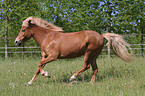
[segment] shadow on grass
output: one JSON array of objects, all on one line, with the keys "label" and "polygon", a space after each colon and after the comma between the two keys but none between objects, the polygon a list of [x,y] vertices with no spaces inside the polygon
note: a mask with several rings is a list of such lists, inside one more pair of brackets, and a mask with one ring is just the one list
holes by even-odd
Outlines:
[{"label": "shadow on grass", "polygon": [[[124,66],[119,66],[121,67],[117,68],[113,66],[112,67],[105,70],[101,71],[98,72],[96,82],[103,81],[104,79],[111,78],[124,78],[125,76],[125,78],[131,75],[134,76],[136,75],[132,72],[135,70],[133,68],[129,68],[128,70],[128,68],[124,68]],[[77,76],[76,81],[81,82],[90,82],[93,74],[91,74],[93,73],[89,71],[89,72],[82,73],[81,75]],[[61,79],[55,81],[60,82],[69,83],[70,81],[69,80],[71,76],[70,74],[64,73],[61,77]]]},{"label": "shadow on grass", "polygon": [[[106,79],[112,79],[123,78],[127,78],[131,77],[136,78],[137,74],[137,72],[135,72],[134,67],[130,67],[120,66],[118,67],[112,66],[109,68],[107,68],[103,70],[99,71],[98,70],[96,82],[100,82],[105,80]],[[70,82],[69,80],[72,75],[72,72],[68,73],[66,73],[64,72],[63,74],[56,78],[52,78],[51,81],[51,82],[56,83],[63,83],[61,82],[66,83],[70,83]],[[86,72],[88,71],[85,72],[81,74],[82,75],[77,76],[76,80],[73,81],[84,82],[90,82],[93,74],[92,73],[94,72],[90,71]]]}]

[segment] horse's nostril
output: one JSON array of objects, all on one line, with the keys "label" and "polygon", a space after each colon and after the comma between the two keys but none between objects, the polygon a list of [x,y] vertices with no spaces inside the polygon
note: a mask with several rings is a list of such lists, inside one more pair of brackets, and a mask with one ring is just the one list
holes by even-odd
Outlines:
[{"label": "horse's nostril", "polygon": [[22,43],[20,39],[19,41],[15,41],[15,43],[17,46],[21,46],[21,42]]}]

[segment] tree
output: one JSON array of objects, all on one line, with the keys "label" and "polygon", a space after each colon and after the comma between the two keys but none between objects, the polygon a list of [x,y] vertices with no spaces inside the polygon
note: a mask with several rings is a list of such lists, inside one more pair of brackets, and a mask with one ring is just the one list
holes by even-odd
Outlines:
[{"label": "tree", "polygon": [[[4,31],[5,33],[5,25],[7,25],[8,33],[8,37],[16,37],[18,34],[20,30],[22,23],[22,21],[31,16],[38,17],[40,17],[47,21],[52,23],[64,29],[64,32],[72,32],[84,30],[91,30],[96,31],[101,34],[105,33],[106,32],[111,32],[119,34],[140,34],[144,32],[145,16],[145,11],[144,6],[145,2],[141,0],[122,0],[124,1],[116,0],[102,0],[98,1],[90,0],[23,0],[2,0],[4,1],[0,1],[1,3],[0,8],[1,6],[0,23],[1,21],[0,27],[1,31],[0,32],[0,37],[4,37],[5,36]],[[136,37],[136,39],[127,37],[129,42],[140,42],[140,38]],[[39,46],[35,42],[34,40],[30,40],[26,45],[30,46]],[[8,40],[9,46],[14,46],[14,40]],[[1,45],[2,47],[4,43],[0,43]]]},{"label": "tree", "polygon": [[[3,1],[1,5],[2,9],[1,11],[2,13],[1,15],[2,19],[1,28],[3,29],[2,32],[3,33],[4,33],[4,29],[5,23],[6,25],[5,19],[7,16],[7,21],[8,33],[8,37],[15,37],[19,34],[18,33],[20,30],[22,23],[22,22],[24,19],[25,18],[26,20],[26,17],[33,16],[37,15],[38,17],[39,9],[38,11],[39,7],[36,3],[33,2],[37,0],[30,0],[32,1],[27,0],[26,1],[18,0],[17,1],[13,0],[5,0],[7,1]],[[13,46],[14,45],[13,42],[15,42],[11,40],[10,42],[9,40],[9,46]],[[29,1],[29,3],[27,2]],[[36,12],[37,10],[37,14]]]}]

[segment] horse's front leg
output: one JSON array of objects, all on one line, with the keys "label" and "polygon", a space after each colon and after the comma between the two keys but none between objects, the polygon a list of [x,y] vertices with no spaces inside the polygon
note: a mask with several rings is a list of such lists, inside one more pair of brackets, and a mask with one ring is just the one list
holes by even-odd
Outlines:
[{"label": "horse's front leg", "polygon": [[41,75],[48,76],[49,78],[49,76],[48,72],[46,72],[42,69],[45,64],[50,62],[56,60],[56,58],[49,56],[48,57],[41,61],[38,66],[40,70]]},{"label": "horse's front leg", "polygon": [[35,74],[32,79],[32,81],[31,79],[28,83],[30,86],[35,80],[38,74],[40,73],[45,76],[50,77],[50,76],[47,71],[46,73],[42,68],[46,65],[46,63],[50,62],[54,60],[56,60],[56,59],[49,56],[47,58],[43,58],[41,62],[39,64]]},{"label": "horse's front leg", "polygon": [[[33,77],[28,83],[28,85],[31,85],[36,79],[36,78],[40,72],[39,66],[36,71],[34,76]],[[45,66],[44,64],[43,67]]]},{"label": "horse's front leg", "polygon": [[[35,81],[37,77],[40,72],[39,66],[36,71],[34,76],[33,77],[28,83],[30,85]],[[42,53],[42,60],[41,61],[45,59],[45,54],[43,55]],[[42,67],[46,66],[45,65],[44,63]]]}]

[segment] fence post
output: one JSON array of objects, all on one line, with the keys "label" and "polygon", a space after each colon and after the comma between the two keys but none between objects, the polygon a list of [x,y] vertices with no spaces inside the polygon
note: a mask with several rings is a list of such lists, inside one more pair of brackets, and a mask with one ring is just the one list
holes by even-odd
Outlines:
[{"label": "fence post", "polygon": [[22,47],[22,57],[24,60],[24,44]]},{"label": "fence post", "polygon": [[7,50],[8,52],[7,45],[7,28],[5,28],[5,56],[6,60],[8,57],[8,53]]},{"label": "fence post", "polygon": [[7,29],[8,31],[7,26],[7,15],[6,13],[5,22],[5,59],[9,58],[8,57],[8,53],[7,42],[8,42],[7,39]]},{"label": "fence post", "polygon": [[108,58],[110,58],[110,44],[106,47],[108,47]]},{"label": "fence post", "polygon": [[108,50],[108,58],[110,58],[110,52],[111,50],[110,41],[109,39],[107,45],[106,43]]},{"label": "fence post", "polygon": [[141,49],[142,47],[141,52],[141,53],[144,58],[144,54],[143,45],[143,29],[142,27],[141,34]]}]

